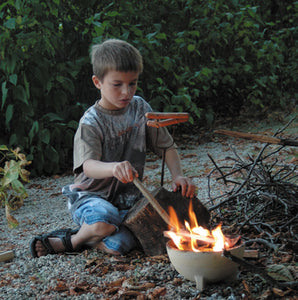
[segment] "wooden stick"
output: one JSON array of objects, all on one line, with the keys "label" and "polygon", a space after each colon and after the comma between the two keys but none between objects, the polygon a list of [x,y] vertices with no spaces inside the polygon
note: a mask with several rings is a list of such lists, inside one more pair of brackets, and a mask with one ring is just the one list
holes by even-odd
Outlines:
[{"label": "wooden stick", "polygon": [[272,144],[276,144],[286,146],[298,146],[298,140],[288,139],[279,138],[273,137],[257,134],[239,132],[235,131],[225,130],[215,130],[214,133],[227,135],[230,136],[238,138],[242,138],[259,141],[262,142]]},{"label": "wooden stick", "polygon": [[10,250],[10,251],[1,252],[0,255],[0,262],[3,262],[12,260],[14,257],[14,251]]},{"label": "wooden stick", "polygon": [[167,120],[160,121],[156,120],[148,120],[147,122],[147,126],[158,128],[163,127],[180,123],[188,121],[188,119],[169,119]]},{"label": "wooden stick", "polygon": [[243,258],[257,258],[255,259],[259,258],[259,251],[257,250],[245,250],[243,256]]},{"label": "wooden stick", "polygon": [[175,119],[187,119],[189,118],[189,114],[187,113],[169,113],[153,112],[149,112],[145,114],[145,115],[147,119],[170,119],[168,118]]},{"label": "wooden stick", "polygon": [[146,198],[153,207],[166,223],[172,227],[173,227],[171,224],[169,215],[168,214],[162,207],[159,203],[153,196],[145,187],[138,178],[134,178],[133,182]]}]

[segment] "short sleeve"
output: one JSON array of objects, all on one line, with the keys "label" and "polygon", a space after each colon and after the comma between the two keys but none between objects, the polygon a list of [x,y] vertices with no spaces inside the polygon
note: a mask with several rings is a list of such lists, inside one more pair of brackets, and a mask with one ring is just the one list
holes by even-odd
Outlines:
[{"label": "short sleeve", "polygon": [[82,167],[84,162],[89,159],[100,160],[102,155],[102,137],[99,131],[94,127],[90,125],[83,124],[81,123],[78,128],[74,138],[74,164],[73,168],[75,173],[79,173],[82,171]]},{"label": "short sleeve", "polygon": [[166,127],[156,128],[147,126],[147,131],[149,140],[147,141],[150,149],[156,154],[159,156],[163,155],[162,154],[164,149],[172,149],[172,148],[176,149],[177,147],[172,137],[168,131]]}]

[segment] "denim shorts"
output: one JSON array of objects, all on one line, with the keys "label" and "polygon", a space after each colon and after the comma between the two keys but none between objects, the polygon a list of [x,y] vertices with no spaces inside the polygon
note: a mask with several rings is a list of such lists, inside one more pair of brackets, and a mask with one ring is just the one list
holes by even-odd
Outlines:
[{"label": "denim shorts", "polygon": [[95,195],[90,195],[81,206],[80,206],[74,211],[73,218],[74,222],[81,226],[84,223],[91,225],[97,222],[102,222],[110,224],[116,226],[116,231],[111,235],[106,237],[102,240],[107,248],[118,252],[123,255],[123,254],[127,253],[137,246],[137,241],[133,234],[123,225],[121,225],[122,221],[126,214],[127,214],[128,210],[119,210],[109,202]]}]

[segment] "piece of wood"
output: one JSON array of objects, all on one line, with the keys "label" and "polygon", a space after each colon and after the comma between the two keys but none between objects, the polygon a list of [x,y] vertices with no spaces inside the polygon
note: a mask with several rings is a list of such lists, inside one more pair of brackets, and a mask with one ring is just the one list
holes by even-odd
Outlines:
[{"label": "piece of wood", "polygon": [[236,131],[224,130],[215,130],[214,133],[227,135],[230,136],[238,138],[243,138],[257,141],[266,143],[282,145],[283,146],[293,146],[297,147],[298,145],[298,140],[288,139],[279,138],[262,135],[258,134],[246,133]]},{"label": "piece of wood", "polygon": [[147,126],[152,127],[158,128],[172,125],[177,124],[188,121],[188,119],[169,119],[167,120],[160,121],[156,120],[153,121],[149,120],[147,122]]},{"label": "piece of wood", "polygon": [[138,178],[135,177],[133,181],[133,182],[142,193],[147,199],[153,207],[166,223],[167,224],[171,226],[172,226],[170,222],[170,218],[166,211],[163,208],[150,192],[148,191]]},{"label": "piece of wood", "polygon": [[10,250],[10,251],[1,252],[0,255],[0,262],[4,262],[12,260],[14,257],[14,251]]},{"label": "piece of wood", "polygon": [[[123,223],[135,236],[138,240],[140,245],[145,253],[146,254],[151,256],[165,254],[166,252],[166,243],[168,239],[164,237],[163,232],[171,229],[165,220],[160,216],[147,199],[146,196],[137,202],[130,210],[124,219]],[[190,199],[182,196],[180,192],[168,192],[165,188],[161,187],[151,193],[153,197],[157,200],[161,207],[168,213],[169,206],[173,207],[177,215],[179,221],[183,224],[185,220],[189,222],[189,212],[188,214]],[[192,200],[193,210],[195,212],[198,223],[203,227],[208,228],[210,216],[209,212],[205,206],[200,202],[198,198],[194,197]]]},{"label": "piece of wood", "polygon": [[189,114],[187,113],[171,113],[153,112],[149,112],[145,114],[145,115],[147,119],[181,119],[187,119],[189,118]]},{"label": "piece of wood", "polygon": [[243,256],[243,258],[259,258],[259,251],[257,250],[245,250]]},{"label": "piece of wood", "polygon": [[147,126],[152,127],[158,128],[167,126],[177,124],[188,121],[189,119],[189,114],[187,113],[166,113],[154,112],[150,112],[145,115],[148,120],[147,122]]}]

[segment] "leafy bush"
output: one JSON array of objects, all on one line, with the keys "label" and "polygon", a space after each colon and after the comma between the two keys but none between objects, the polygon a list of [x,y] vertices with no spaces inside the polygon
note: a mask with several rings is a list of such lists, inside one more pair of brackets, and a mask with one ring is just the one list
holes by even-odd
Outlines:
[{"label": "leafy bush", "polygon": [[32,161],[27,161],[26,156],[22,153],[21,153],[19,148],[12,150],[4,145],[0,145],[0,204],[4,206],[7,220],[8,224],[11,228],[18,226],[18,221],[11,215],[11,211],[19,208],[23,205],[24,201],[27,196],[27,192],[22,183],[23,182],[29,182],[29,178],[30,172],[24,168],[29,165]]},{"label": "leafy bush", "polygon": [[298,3],[288,0],[267,2],[236,0],[216,0],[196,1],[192,0],[132,1],[80,1],[10,0],[0,4],[0,76],[1,92],[0,109],[1,113],[0,124],[1,128],[0,143],[12,146],[21,145],[33,162],[32,175],[47,175],[65,171],[71,167],[73,136],[80,117],[85,109],[96,101],[99,93],[92,84],[88,50],[91,43],[114,37],[129,41],[139,49],[143,56],[145,69],[140,79],[138,92],[147,99],[156,111],[188,111],[191,115],[191,122],[211,122],[219,115],[232,115],[244,108],[252,106],[256,109],[268,106],[285,107],[289,101],[296,98],[297,51],[295,15]]},{"label": "leafy bush", "polygon": [[73,132],[77,126],[78,117],[81,113],[81,105],[75,102],[75,85],[76,77],[88,58],[73,56],[71,41],[74,37],[66,38],[63,18],[65,17],[58,1],[34,1],[7,1],[1,5],[2,32],[0,36],[1,45],[0,78],[2,90],[1,110],[4,116],[0,119],[1,127],[5,129],[0,139],[0,143],[6,143],[10,145],[20,145],[30,154],[29,158],[34,160],[34,173],[41,174],[41,173],[52,174],[65,168],[71,154]]}]

